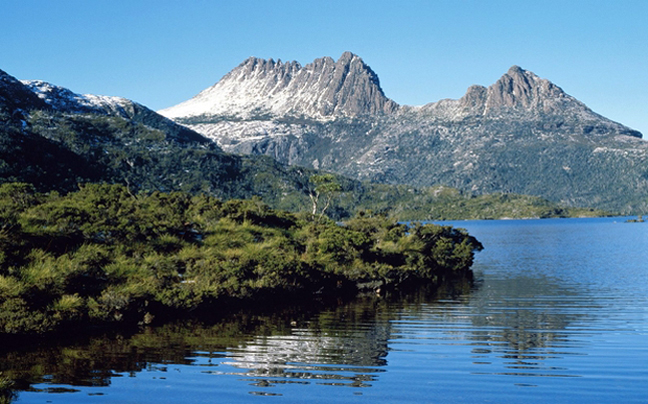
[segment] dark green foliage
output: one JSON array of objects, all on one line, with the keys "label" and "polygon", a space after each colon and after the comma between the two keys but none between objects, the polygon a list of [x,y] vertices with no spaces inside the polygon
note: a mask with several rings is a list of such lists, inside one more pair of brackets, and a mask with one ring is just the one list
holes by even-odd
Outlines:
[{"label": "dark green foliage", "polygon": [[538,197],[508,193],[500,194],[475,195],[468,193],[463,193],[456,189],[442,186],[419,188],[403,185],[395,185],[360,183],[352,184],[346,183],[332,204],[332,217],[343,218],[362,211],[370,211],[388,215],[398,220],[404,221],[492,219],[513,218],[592,217],[610,215],[610,213],[600,210],[581,208],[568,208]]},{"label": "dark green foliage", "polygon": [[365,285],[397,287],[411,281],[434,283],[452,277],[467,276],[474,253],[482,247],[475,239],[456,229],[431,225],[418,225],[410,229],[387,218],[364,213],[340,226],[326,219],[316,220],[309,214],[297,215],[271,209],[259,199],[220,201],[210,196],[157,192],[133,194],[126,186],[91,183],[68,195],[36,193],[31,185],[3,184],[0,189],[2,259],[0,263],[0,334],[41,333],[59,329],[64,325],[113,322],[126,323],[148,323],[169,314],[194,310],[211,310],[235,302],[275,301],[300,296],[335,295],[344,292],[356,292]]}]

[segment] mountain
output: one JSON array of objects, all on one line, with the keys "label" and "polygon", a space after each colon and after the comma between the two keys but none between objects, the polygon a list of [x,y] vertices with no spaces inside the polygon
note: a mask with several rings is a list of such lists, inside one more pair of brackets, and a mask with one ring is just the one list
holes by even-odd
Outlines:
[{"label": "mountain", "polygon": [[398,108],[397,104],[385,97],[376,74],[357,56],[346,51],[336,62],[330,57],[321,58],[303,67],[298,62],[286,62],[249,58],[211,87],[203,91],[191,99],[174,107],[159,111],[163,115],[171,118],[205,116],[225,116],[233,118],[248,118],[267,115],[272,116],[302,116],[326,119],[335,117],[389,114],[394,113]]},{"label": "mountain", "polygon": [[[124,183],[134,195],[139,191],[181,191],[210,194],[224,199],[259,197],[273,207],[295,211],[305,211],[310,203],[309,190],[313,187],[309,179],[317,171],[296,166],[287,167],[266,156],[242,156],[225,153],[212,141],[159,115],[142,105],[123,98],[74,93],[68,89],[40,81],[19,81],[2,71],[0,77],[0,182],[25,182],[33,184],[38,191],[76,191],[83,182]],[[386,212],[405,220],[516,217],[551,217],[569,215],[592,215],[600,212],[567,210],[539,198],[515,195],[491,195],[474,198],[448,188],[420,188],[363,183],[337,175],[342,192],[332,205],[329,214],[338,219],[346,217],[359,210]]]},{"label": "mountain", "polygon": [[175,138],[198,142],[205,142],[205,138],[186,128],[134,101],[119,97],[88,94],[83,95],[75,93],[68,89],[38,80],[22,80],[21,83],[54,111],[65,113],[80,114],[90,114],[123,118],[129,121],[143,124],[153,128],[161,130]]},{"label": "mountain", "polygon": [[347,52],[336,62],[329,58],[319,59],[303,68],[296,62],[283,63],[250,58],[212,86],[186,102],[158,112],[214,140],[227,152],[270,156],[285,164],[329,170],[360,180],[391,184],[408,184],[418,187],[445,185],[478,195],[496,192],[535,195],[569,206],[590,206],[626,213],[640,212],[648,208],[648,144],[639,132],[601,116],[551,82],[517,66],[512,67],[491,86],[471,86],[459,100],[446,99],[420,106],[400,106],[385,96],[375,73],[357,56]]},{"label": "mountain", "polygon": [[420,111],[423,116],[459,122],[468,119],[494,120],[515,119],[531,122],[546,122],[552,120],[560,121],[560,125],[569,124],[573,125],[572,129],[587,134],[593,132],[601,134],[617,133],[642,138],[641,134],[595,113],[584,104],[566,93],[553,83],[517,66],[514,66],[495,83],[488,88],[477,85],[471,86],[460,100],[444,100],[421,107]]}]

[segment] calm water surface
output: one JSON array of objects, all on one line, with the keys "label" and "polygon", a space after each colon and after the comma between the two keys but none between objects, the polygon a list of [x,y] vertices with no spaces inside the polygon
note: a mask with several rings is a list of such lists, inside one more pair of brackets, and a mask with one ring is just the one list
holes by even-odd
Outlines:
[{"label": "calm water surface", "polygon": [[134,335],[94,338],[66,346],[44,347],[0,356],[3,374],[17,380],[17,403],[139,403],[331,402],[537,403],[648,403],[648,224],[629,224],[618,218],[588,219],[481,221],[452,223],[468,229],[486,246],[475,263],[476,285],[454,293],[418,294],[399,300],[369,298],[316,313],[293,310],[269,316],[238,314],[228,321],[211,324],[171,324]]}]

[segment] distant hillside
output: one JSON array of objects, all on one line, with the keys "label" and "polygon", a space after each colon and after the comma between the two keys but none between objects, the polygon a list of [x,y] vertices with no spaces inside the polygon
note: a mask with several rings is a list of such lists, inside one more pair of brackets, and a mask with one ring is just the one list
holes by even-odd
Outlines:
[{"label": "distant hillside", "polygon": [[[78,189],[77,183],[90,182],[126,183],[133,191],[162,191],[183,190],[189,192],[204,192],[224,199],[249,197],[265,193],[267,187],[275,186],[288,193],[301,193],[306,179],[294,169],[287,169],[270,158],[248,158],[225,153],[214,143],[193,131],[177,124],[139,104],[122,98],[75,94],[69,90],[42,82],[21,82],[0,70],[0,182],[20,181],[32,183],[41,191],[56,190],[66,192]],[[264,181],[257,181],[256,176],[262,174]],[[268,195],[271,203],[276,202]]]},{"label": "distant hillside", "polygon": [[535,195],[567,206],[600,208],[630,213],[648,211],[648,142],[643,141],[640,133],[601,116],[551,82],[517,66],[513,67],[489,87],[473,86],[458,100],[443,100],[418,107],[400,106],[384,95],[377,76],[359,57],[347,52],[336,61],[327,57],[302,67],[299,63],[250,58],[234,69],[214,85],[186,102],[159,112],[214,140],[227,152],[270,156],[285,164],[329,170],[360,180],[392,184],[407,184],[418,187],[445,185],[472,194],[507,193]]},{"label": "distant hillside", "polygon": [[[314,186],[308,180],[317,171],[296,166],[287,167],[266,156],[242,156],[225,153],[212,141],[185,127],[181,126],[137,103],[123,98],[76,94],[67,89],[39,81],[19,81],[0,70],[0,182],[25,182],[34,184],[39,191],[57,191],[65,193],[78,190],[81,183],[100,182],[125,184],[133,193],[176,190],[213,195],[223,199],[259,197],[271,206],[294,211],[308,210],[310,202],[309,193]],[[580,213],[566,210],[547,202],[518,196],[475,198],[457,191],[369,184],[337,175],[342,191],[335,199],[329,213],[336,218],[347,217],[360,210],[392,215],[400,219],[527,217],[561,216]]]}]

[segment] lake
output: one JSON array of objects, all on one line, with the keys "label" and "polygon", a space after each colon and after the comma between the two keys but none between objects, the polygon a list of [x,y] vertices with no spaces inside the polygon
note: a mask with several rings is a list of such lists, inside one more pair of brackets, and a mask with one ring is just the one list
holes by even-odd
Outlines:
[{"label": "lake", "polygon": [[450,222],[466,229],[484,244],[485,250],[477,254],[474,285],[457,285],[433,292],[423,290],[401,298],[366,297],[322,309],[286,308],[268,315],[238,312],[226,320],[208,323],[178,322],[133,333],[79,338],[62,345],[42,346],[0,355],[1,375],[16,380],[16,403],[211,403],[215,402],[304,403],[404,402],[465,403],[648,403],[648,223],[623,223],[624,218]]}]

